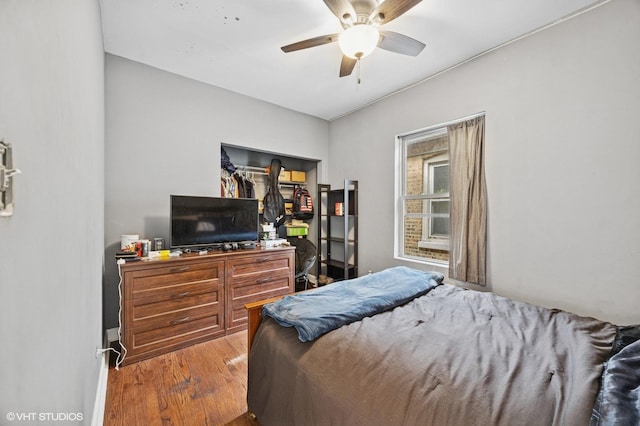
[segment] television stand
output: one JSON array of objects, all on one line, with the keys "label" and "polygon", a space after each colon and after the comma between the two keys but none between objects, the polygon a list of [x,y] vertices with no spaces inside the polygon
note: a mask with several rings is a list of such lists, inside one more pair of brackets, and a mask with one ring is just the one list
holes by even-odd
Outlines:
[{"label": "television stand", "polygon": [[144,259],[140,261],[119,265],[122,276],[121,321],[120,335],[127,352],[123,365],[129,364],[195,344],[247,329],[247,313],[245,304],[268,298],[294,293],[295,247],[280,247],[267,249],[256,247],[224,252],[215,250],[201,255],[197,251],[177,257]]}]

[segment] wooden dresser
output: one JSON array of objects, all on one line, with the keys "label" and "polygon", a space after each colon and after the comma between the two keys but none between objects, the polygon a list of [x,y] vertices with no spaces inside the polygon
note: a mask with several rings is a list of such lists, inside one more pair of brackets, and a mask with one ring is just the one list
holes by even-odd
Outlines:
[{"label": "wooden dresser", "polygon": [[191,254],[173,258],[151,259],[121,264],[121,330],[122,342],[127,351],[123,364],[129,364],[207,340],[246,329],[248,324],[245,304],[259,300],[294,292],[295,248],[290,247],[265,249],[247,249],[224,252],[212,252],[206,255]]}]

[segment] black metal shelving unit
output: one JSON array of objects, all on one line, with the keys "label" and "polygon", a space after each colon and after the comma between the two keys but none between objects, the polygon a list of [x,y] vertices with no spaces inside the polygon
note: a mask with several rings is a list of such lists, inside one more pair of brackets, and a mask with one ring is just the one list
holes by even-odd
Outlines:
[{"label": "black metal shelving unit", "polygon": [[318,236],[316,272],[316,276],[325,275],[337,280],[354,278],[358,276],[358,181],[345,179],[343,189],[332,189],[330,185],[324,184],[318,184],[317,198],[318,214]]}]

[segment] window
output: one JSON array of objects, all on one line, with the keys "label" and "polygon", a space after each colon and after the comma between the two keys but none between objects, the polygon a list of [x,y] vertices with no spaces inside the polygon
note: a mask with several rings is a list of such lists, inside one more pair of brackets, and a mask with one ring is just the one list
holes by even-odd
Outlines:
[{"label": "window", "polygon": [[423,173],[424,179],[423,189],[424,187],[428,199],[424,201],[423,211],[428,215],[424,217],[422,228],[422,237],[418,244],[418,248],[434,249],[448,251],[449,245],[449,225],[450,221],[449,214],[449,173],[448,152],[424,161]]},{"label": "window", "polygon": [[395,238],[394,256],[400,259],[447,266],[449,277],[456,280],[482,285],[486,284],[486,235],[487,203],[484,171],[485,121],[484,112],[476,115],[396,137],[396,149]]},{"label": "window", "polygon": [[449,263],[449,248],[450,218],[448,136],[446,126],[435,128],[399,137],[397,155],[398,160],[397,189],[398,211],[396,215],[396,256],[407,259],[426,262]]}]

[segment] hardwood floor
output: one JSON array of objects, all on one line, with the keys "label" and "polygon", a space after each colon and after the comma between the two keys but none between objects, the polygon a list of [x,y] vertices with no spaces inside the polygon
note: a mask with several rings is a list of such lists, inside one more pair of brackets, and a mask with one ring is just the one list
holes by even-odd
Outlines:
[{"label": "hardwood floor", "polygon": [[247,413],[246,395],[247,377],[247,332],[244,331],[130,365],[115,370],[112,365],[109,372],[104,422],[105,426],[118,425],[209,425],[258,426],[258,422],[252,419]]}]

